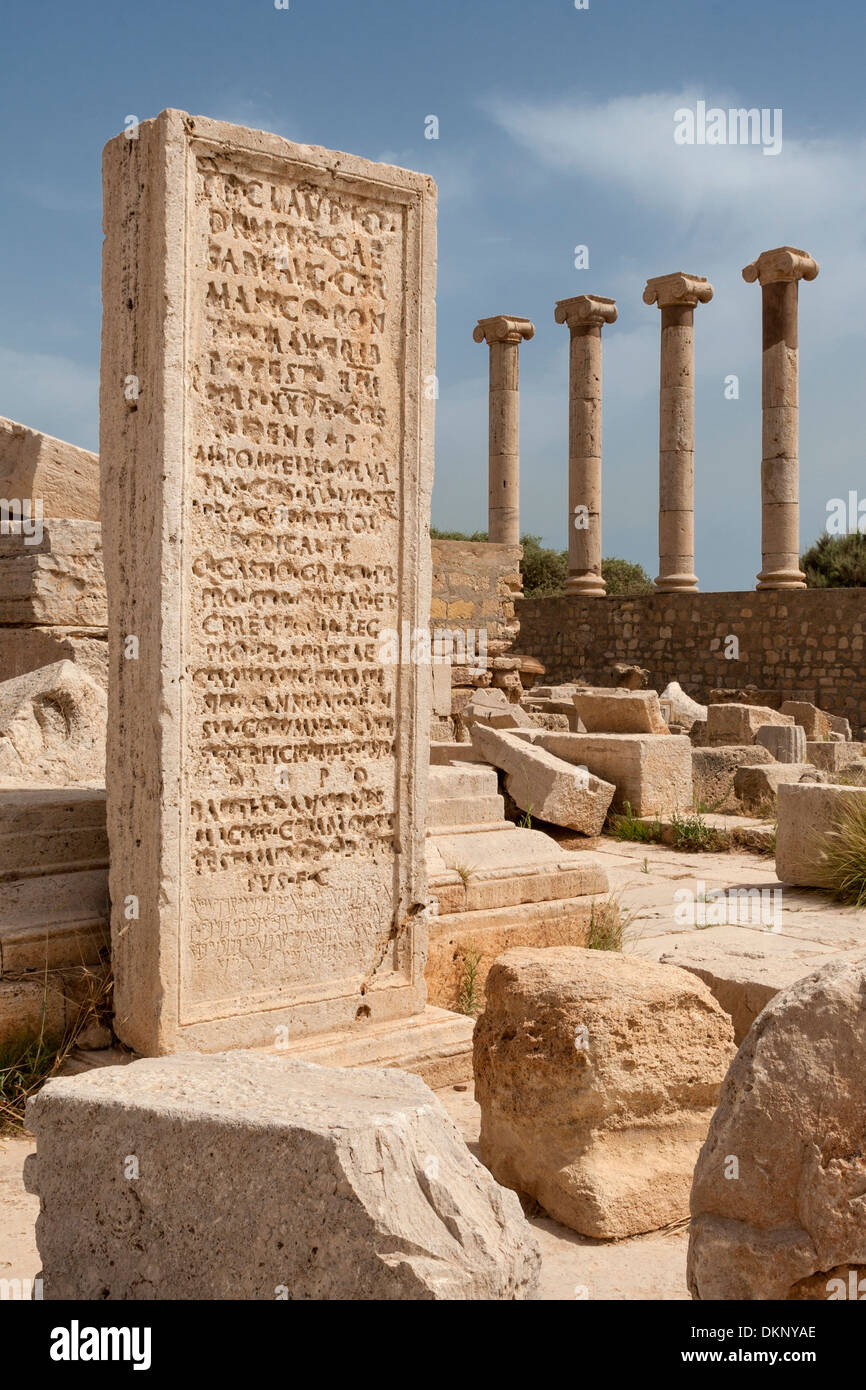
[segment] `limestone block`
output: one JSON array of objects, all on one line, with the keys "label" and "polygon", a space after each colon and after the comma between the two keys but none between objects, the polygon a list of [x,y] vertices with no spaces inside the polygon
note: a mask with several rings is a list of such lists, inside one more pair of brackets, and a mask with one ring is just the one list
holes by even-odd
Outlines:
[{"label": "limestone block", "polygon": [[843,771],[852,763],[862,758],[866,750],[866,746],[861,742],[813,741],[807,740],[805,745],[806,751],[806,760],[822,770],[830,773]]},{"label": "limestone block", "polygon": [[708,746],[753,744],[760,727],[771,725],[789,725],[794,723],[793,718],[767,707],[733,703],[708,705],[706,740]]},{"label": "limestone block", "polygon": [[649,670],[635,665],[617,663],[610,668],[610,673],[616,687],[634,690],[646,688],[650,674]]},{"label": "limestone block", "polygon": [[[745,1039],[725,1079],[720,1101],[694,1173],[687,1280],[693,1297],[705,1300],[773,1300],[829,1297],[831,1279],[841,1276],[847,1289],[847,1266],[866,1264],[863,1135],[866,1130],[866,1080],[862,1060],[866,1046],[866,970],[862,956],[858,961],[832,962],[789,987],[767,1005]],[[736,1180],[730,1179],[731,1155],[739,1162]]]},{"label": "limestone block", "polygon": [[573,698],[577,714],[587,732],[620,733],[668,734],[668,730],[661,714],[657,692],[640,690],[612,690],[603,692],[595,690],[590,692],[578,692]]},{"label": "limestone block", "polygon": [[786,700],[781,704],[781,713],[791,716],[797,724],[804,729],[806,738],[811,741],[817,741],[826,739],[831,731],[830,722],[824,712],[811,703],[802,701]]},{"label": "limestone block", "polygon": [[17,787],[0,789],[0,881],[16,875],[53,873],[60,869],[101,867],[107,865],[108,854],[104,788],[48,788]]},{"label": "limestone block", "polygon": [[577,830],[588,835],[600,835],[615,789],[614,785],[589,773],[587,769],[576,766],[506,732],[476,724],[472,730],[472,744],[492,764],[506,772],[506,789],[518,807],[538,819]]},{"label": "limestone block", "polygon": [[0,783],[72,786],[105,780],[106,697],[104,690],[79,667],[69,661],[62,661],[0,684]]},{"label": "limestone block", "polygon": [[[727,925],[705,931],[681,933],[670,947],[657,957],[661,963],[678,966],[696,975],[705,982],[721,1006],[731,1016],[736,1044],[740,1045],[760,1012],[774,996],[825,963],[833,952],[831,947],[804,942],[767,929],[772,923],[774,905],[770,901],[753,905],[749,900],[750,891],[760,900],[760,891],[744,889],[745,898],[740,907],[740,925]],[[755,931],[745,926],[754,921]],[[768,920],[761,925],[762,915]]]},{"label": "limestone block", "polygon": [[106,593],[101,550],[101,528],[98,522],[47,519],[43,524],[41,541],[31,545],[26,537],[16,534],[0,535],[0,624],[37,624],[105,628],[107,621]]},{"label": "limestone block", "polygon": [[689,811],[692,807],[692,749],[688,736],[664,735],[561,733],[542,731],[520,731],[520,736],[530,737],[535,746],[576,765],[586,767],[592,775],[615,786],[611,810],[623,812],[627,801],[635,815],[647,815]]},{"label": "limestone block", "polygon": [[98,522],[100,516],[98,455],[0,416],[0,496],[8,500],[41,499],[44,517],[67,518]]},{"label": "limestone block", "polygon": [[778,762],[785,763],[803,763],[807,760],[806,749],[806,735],[800,724],[788,725],[766,725],[759,728],[756,734],[756,744],[765,747]]},{"label": "limestone block", "polygon": [[694,801],[695,806],[706,811],[725,813],[736,813],[740,809],[738,799],[735,793],[735,778],[738,768],[744,765],[754,766],[772,762],[773,758],[768,749],[760,744],[750,744],[738,747],[725,746],[717,748],[693,747],[691,756]]},{"label": "limestone block", "polygon": [[671,721],[683,726],[686,731],[690,731],[697,720],[707,720],[707,707],[694,700],[685,693],[678,682],[672,681],[665,688],[659,697],[660,703],[667,700],[671,709]]},{"label": "limestone block", "polygon": [[106,629],[41,626],[0,627],[0,672],[7,678],[24,674],[66,659],[73,661],[106,690],[108,681],[108,647]]},{"label": "limestone block", "polygon": [[[238,1053],[153,1058],[48,1083],[28,1106],[28,1123],[37,1137],[37,1154],[24,1175],[29,1189],[41,1197],[37,1231],[46,1299],[383,1300],[519,1299],[533,1296],[541,1258],[516,1196],[501,1189],[470,1152],[434,1094],[418,1077],[394,1069],[323,1067],[274,1055]],[[138,1172],[129,1176],[129,1155],[138,1157]]]},{"label": "limestone block", "polygon": [[474,1034],[475,1095],[481,1106],[481,1157],[499,1182],[533,1196],[552,1217],[582,1234],[598,1238],[619,1238],[658,1228],[686,1216],[692,1171],[734,1049],[731,1021],[702,982],[676,968],[618,953],[556,947],[545,950],[517,949],[500,956],[488,974],[485,1007]]},{"label": "limestone block", "polygon": [[432,711],[435,716],[450,717],[452,712],[451,701],[451,662],[434,662],[432,669]]},{"label": "limestone block", "polygon": [[851,741],[853,736],[850,721],[846,718],[834,715],[824,711],[824,715],[828,722],[831,733],[835,733],[842,736],[843,741]]},{"label": "limestone block", "polygon": [[504,690],[497,688],[489,690],[480,690],[475,692],[471,700],[463,707],[460,717],[463,729],[469,733],[477,723],[495,729],[530,727],[533,721],[528,713],[519,705],[509,700]]},{"label": "limestone block", "polygon": [[772,762],[757,765],[744,765],[737,768],[734,781],[734,794],[747,807],[754,807],[774,800],[780,785],[784,784],[799,783],[804,774],[814,771],[808,763]]},{"label": "limestone block", "polygon": [[[120,1039],[141,1053],[271,1044],[279,1028],[289,1037],[410,1016],[423,1007],[427,896],[423,854],[430,733],[431,667],[412,654],[429,630],[432,562],[428,532],[435,406],[418,387],[434,372],[436,193],[427,175],[168,110],[105,147],[101,418],[103,533],[112,653],[107,781],[116,1026]],[[144,400],[132,411],[121,387],[134,364]],[[140,916],[131,932],[122,905],[130,893],[139,898]],[[140,660],[121,659],[126,632],[139,637]]]},{"label": "limestone block", "polygon": [[777,797],[776,872],[780,882],[798,886],[820,886],[819,868],[822,836],[835,824],[840,809],[847,805],[866,805],[866,788],[801,783],[796,785],[780,785]]}]

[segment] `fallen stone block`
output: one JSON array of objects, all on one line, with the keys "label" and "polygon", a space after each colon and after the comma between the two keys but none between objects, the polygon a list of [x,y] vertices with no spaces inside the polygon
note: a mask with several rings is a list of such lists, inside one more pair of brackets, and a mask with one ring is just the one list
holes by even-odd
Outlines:
[{"label": "fallen stone block", "polygon": [[750,808],[774,801],[780,785],[800,782],[804,774],[812,774],[815,770],[807,763],[786,763],[773,761],[768,763],[740,766],[735,773],[734,784],[734,794],[744,807]]},{"label": "fallen stone block", "polygon": [[607,691],[581,691],[574,695],[573,700],[577,714],[587,732],[655,734],[667,735],[668,731],[660,710],[658,694],[654,691],[630,690],[614,690]]},{"label": "fallen stone block", "polygon": [[505,692],[501,689],[477,690],[471,700],[461,709],[460,718],[463,729],[470,734],[475,724],[482,724],[493,729],[503,729],[523,727],[531,727],[532,721],[528,713],[517,704],[508,700]]},{"label": "fallen stone block", "polygon": [[863,758],[866,748],[862,742],[816,741],[806,740],[805,760],[824,771],[831,773],[843,771],[853,762]]},{"label": "fallen stone block", "polygon": [[101,546],[101,527],[98,522],[45,519],[40,538],[0,533],[0,624],[41,624],[78,627],[106,627],[107,605]]},{"label": "fallen stone block", "polygon": [[17,627],[0,627],[0,671],[6,680],[67,659],[82,667],[103,689],[107,689],[108,673],[108,652],[107,633],[105,629],[34,625]]},{"label": "fallen stone block", "polygon": [[847,805],[866,806],[866,788],[803,783],[779,787],[777,802],[776,872],[780,882],[797,886],[821,886],[820,862],[823,836],[836,823],[841,809]]},{"label": "fallen stone block", "polygon": [[473,745],[492,764],[506,772],[506,789],[518,807],[537,819],[570,828],[592,836],[600,834],[615,790],[613,785],[591,774],[586,767],[578,767],[506,732],[474,724],[471,734]]},{"label": "fallen stone block", "polygon": [[759,728],[766,726],[790,725],[794,722],[792,718],[767,707],[734,703],[710,704],[707,711],[706,741],[708,746],[754,744]]},{"label": "fallen stone block", "polygon": [[866,971],[862,957],[858,962],[832,962],[778,994],[760,1014],[733,1061],[694,1174],[687,1278],[692,1297],[703,1300],[789,1300],[840,1297],[832,1283],[840,1267],[866,1263],[863,1136],[866,1131],[866,1073],[861,1062],[866,1050]]},{"label": "fallen stone block", "polygon": [[773,762],[772,755],[765,747],[757,744],[740,746],[711,748],[693,747],[691,755],[694,805],[705,811],[724,813],[739,813],[740,805],[735,790],[735,777],[738,769],[745,765],[753,766]]},{"label": "fallen stone block", "polygon": [[811,741],[825,740],[831,732],[830,722],[824,712],[810,702],[790,700],[785,700],[781,706],[781,713],[792,717],[795,723],[803,728],[807,739]]},{"label": "fallen stone block", "polygon": [[831,733],[835,733],[841,735],[843,741],[851,741],[853,736],[851,725],[848,719],[843,717],[834,715],[824,711],[824,714],[829,724]]},{"label": "fallen stone block", "polygon": [[70,661],[63,661],[0,683],[0,782],[69,786],[105,781],[106,692],[78,666]]},{"label": "fallen stone block", "polygon": [[634,690],[646,688],[650,673],[648,669],[631,664],[616,663],[610,669],[610,674],[616,687]]},{"label": "fallen stone block", "polygon": [[765,747],[776,760],[783,763],[806,763],[806,736],[802,727],[797,724],[792,725],[764,725],[757,730],[755,744]]},{"label": "fallen stone block", "polygon": [[553,1218],[586,1236],[611,1239],[656,1229],[686,1216],[693,1168],[734,1049],[731,1021],[703,983],[676,968],[613,952],[556,947],[545,950],[517,949],[500,956],[488,974],[485,1007],[474,1034],[475,1095],[481,1107],[481,1155],[497,1180],[536,1199]]},{"label": "fallen stone block", "polygon": [[229,1054],[164,1056],[49,1082],[30,1103],[27,1122],[37,1138],[37,1156],[26,1164],[25,1181],[41,1197],[37,1233],[46,1299],[168,1300],[382,1300],[519,1299],[534,1294],[541,1257],[515,1195],[502,1190],[470,1152],[434,1094],[418,1077],[393,1069],[322,1067],[284,1057],[240,1051]]},{"label": "fallen stone block", "polygon": [[640,816],[690,811],[692,807],[692,749],[688,736],[664,735],[561,733],[534,730],[517,732],[516,737],[531,739],[534,745],[568,762],[588,768],[591,774],[616,786],[610,809],[623,813],[627,802],[634,814]]},{"label": "fallen stone block", "polygon": [[694,700],[685,693],[678,682],[672,681],[666,687],[659,697],[660,706],[667,702],[671,712],[669,723],[676,723],[682,726],[688,733],[697,721],[705,721],[707,717],[707,707]]},{"label": "fallen stone block", "polygon": [[[705,982],[721,1006],[731,1017],[736,1045],[740,1045],[760,1012],[776,995],[826,962],[833,953],[832,947],[820,947],[773,932],[767,927],[752,930],[746,925],[731,925],[693,933],[683,933],[658,958],[661,963],[678,966],[693,973]],[[755,915],[759,918],[766,905],[766,917],[772,919],[772,904],[762,901]],[[742,916],[748,924],[750,904],[743,903]]]},{"label": "fallen stone block", "polygon": [[44,517],[99,521],[99,455],[0,416],[0,496],[8,500],[40,500]]}]

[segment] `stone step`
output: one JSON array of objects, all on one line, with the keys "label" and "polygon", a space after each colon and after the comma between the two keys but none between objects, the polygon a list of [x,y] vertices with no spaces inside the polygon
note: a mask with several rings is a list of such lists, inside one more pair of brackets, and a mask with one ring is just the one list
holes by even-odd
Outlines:
[{"label": "stone step", "polygon": [[59,1039],[73,1027],[87,1009],[87,1001],[104,990],[104,968],[74,966],[65,969],[31,973],[0,980],[0,1045],[12,1042],[20,1042],[42,1035],[53,1040]]},{"label": "stone step", "polygon": [[0,881],[32,875],[57,873],[65,868],[85,869],[107,867],[108,853],[104,789],[0,788]]},{"label": "stone step", "polygon": [[606,871],[594,857],[562,850],[551,838],[541,832],[518,828],[507,823],[502,831],[450,836],[430,836],[427,842],[428,878],[431,896],[436,899],[440,913],[463,912],[512,906],[533,902],[547,902],[608,891],[608,881]]},{"label": "stone step", "polygon": [[408,1019],[378,1023],[360,1022],[356,1031],[315,1035],[290,1041],[287,1047],[273,1047],[259,1050],[326,1066],[341,1067],[371,1066],[395,1067],[418,1074],[433,1090],[472,1079],[472,1038],[474,1018],[428,1005],[422,1012]]},{"label": "stone step", "polygon": [[74,872],[34,876],[0,883],[0,976],[31,970],[50,969],[92,963],[98,960],[100,949],[109,943],[107,870],[96,869]]},{"label": "stone step", "polygon": [[486,766],[486,762],[477,752],[471,742],[453,742],[432,740],[430,747],[430,766],[445,766],[455,763],[462,763],[466,762]]},{"label": "stone step", "polygon": [[429,773],[429,797],[430,801],[469,796],[483,796],[496,795],[498,791],[498,775],[494,768],[485,764],[476,766],[469,765],[436,767],[431,767]]},{"label": "stone step", "polygon": [[428,829],[453,828],[464,826],[475,826],[504,822],[504,799],[500,794],[487,795],[452,797],[431,800],[428,804],[427,823]]},{"label": "stone step", "polygon": [[475,993],[478,1010],[483,1006],[484,981],[494,960],[510,948],[521,946],[540,948],[563,945],[585,946],[587,939],[594,899],[589,895],[550,901],[533,902],[482,910],[457,912],[430,917],[428,958],[425,973],[430,1001],[444,1008],[456,1008],[467,979],[467,964],[472,958],[475,968]]}]

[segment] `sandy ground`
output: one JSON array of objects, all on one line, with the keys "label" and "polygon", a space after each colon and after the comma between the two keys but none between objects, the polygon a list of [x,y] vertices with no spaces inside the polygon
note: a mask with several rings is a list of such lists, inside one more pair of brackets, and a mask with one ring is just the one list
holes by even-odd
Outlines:
[{"label": "sandy ground", "polygon": [[[773,858],[738,851],[714,854],[681,852],[656,844],[620,843],[604,837],[590,842],[578,839],[567,847],[598,854],[608,871],[611,887],[630,919],[624,950],[656,957],[682,934],[695,931],[694,925],[677,925],[674,915],[675,892],[684,886],[694,892],[739,886],[770,887],[777,885]],[[542,1214],[529,1214],[543,1254],[541,1297],[550,1300],[687,1300],[685,1278],[688,1233],[685,1226],[613,1243],[583,1238]],[[828,960],[836,953],[866,946],[866,914],[834,904],[818,891],[784,888],[780,922],[770,939],[761,925],[736,928],[758,948],[825,953]],[[34,1231],[39,1199],[24,1192],[21,1177],[24,1157],[36,1147],[26,1138],[0,1138],[0,1278],[34,1278],[40,1267]],[[470,1087],[448,1088],[437,1093],[476,1155],[480,1113]],[[707,928],[705,940],[718,933],[720,943],[731,927]]]}]

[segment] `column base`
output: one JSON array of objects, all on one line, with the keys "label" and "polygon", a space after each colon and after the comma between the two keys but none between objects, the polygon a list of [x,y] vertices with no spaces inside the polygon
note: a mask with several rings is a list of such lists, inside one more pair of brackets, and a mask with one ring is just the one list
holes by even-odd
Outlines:
[{"label": "column base", "polygon": [[698,592],[698,579],[696,575],[689,573],[677,573],[658,576],[654,579],[654,583],[657,593]]},{"label": "column base", "polygon": [[571,574],[567,578],[565,586],[565,595],[588,597],[594,596],[601,597],[606,596],[606,584],[602,577],[597,574],[588,573],[583,575]]},{"label": "column base", "polygon": [[757,576],[757,589],[805,589],[807,585],[803,573],[797,568],[792,567],[762,572]]}]

